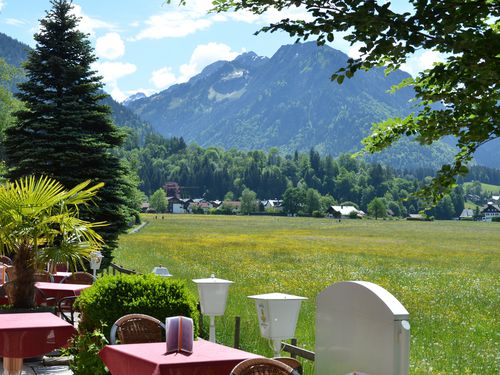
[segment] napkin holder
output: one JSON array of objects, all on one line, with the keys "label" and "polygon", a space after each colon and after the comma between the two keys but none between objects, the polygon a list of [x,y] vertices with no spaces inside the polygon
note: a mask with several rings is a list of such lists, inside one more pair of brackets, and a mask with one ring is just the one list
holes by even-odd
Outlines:
[{"label": "napkin holder", "polygon": [[178,316],[174,317],[167,317],[165,326],[166,330],[166,339],[167,353],[180,353],[191,354],[193,350],[194,333],[193,328],[193,320],[190,318],[182,316]]}]

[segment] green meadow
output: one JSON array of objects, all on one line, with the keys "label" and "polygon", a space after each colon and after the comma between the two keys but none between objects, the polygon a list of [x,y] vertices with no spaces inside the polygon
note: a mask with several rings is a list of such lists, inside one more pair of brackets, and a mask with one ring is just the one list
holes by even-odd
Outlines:
[{"label": "green meadow", "polygon": [[[248,299],[249,295],[278,292],[308,297],[302,306],[296,333],[299,345],[314,352],[315,318],[315,296],[333,282],[349,280],[365,280],[381,285],[398,298],[410,313],[411,333],[411,374],[500,374],[499,351],[500,273],[500,223],[444,221],[422,222],[371,220],[342,220],[277,217],[181,215],[145,215],[147,225],[137,233],[124,235],[120,240],[120,249],[115,252],[115,262],[143,273],[150,272],[154,266],[163,265],[176,277],[184,280],[197,293],[191,279],[208,277],[212,274],[235,282],[231,287],[225,316],[216,319],[217,341],[232,346],[235,316],[241,316],[241,349],[271,356],[272,352],[268,342],[260,337],[254,302]],[[313,366],[305,361],[305,374],[311,375]]]}]

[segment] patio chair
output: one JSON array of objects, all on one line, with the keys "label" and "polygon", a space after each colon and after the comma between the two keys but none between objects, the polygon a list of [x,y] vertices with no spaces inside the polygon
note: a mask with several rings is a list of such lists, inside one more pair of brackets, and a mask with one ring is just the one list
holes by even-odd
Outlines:
[{"label": "patio chair", "polygon": [[0,258],[0,263],[2,263],[6,265],[11,266],[13,265],[13,262],[10,257],[9,257],[5,255],[1,255]]},{"label": "patio chair", "polygon": [[274,357],[273,359],[281,362],[291,367],[298,375],[302,375],[303,371],[302,364],[297,359],[290,357]]},{"label": "patio chair", "polygon": [[16,279],[16,277],[15,268],[12,266],[5,268],[6,278],[7,281],[12,281]]},{"label": "patio chair", "polygon": [[54,282],[54,279],[52,275],[47,271],[36,271],[34,275],[35,282]]},{"label": "patio chair", "polygon": [[165,325],[157,319],[148,315],[140,314],[128,314],[118,319],[111,328],[110,337],[111,344],[116,344],[117,338],[121,344],[142,343],[161,342],[165,340],[164,337]]},{"label": "patio chair", "polygon": [[60,317],[62,318],[69,323],[73,325],[75,324],[75,314],[76,310],[74,308],[74,301],[75,301],[77,297],[75,296],[68,296],[62,298],[58,301],[57,308]]},{"label": "patio chair", "polygon": [[95,279],[93,275],[89,273],[85,272],[75,272],[70,275],[62,279],[60,283],[73,284],[80,284],[91,285],[94,283]]},{"label": "patio chair", "polygon": [[69,266],[68,262],[55,262],[51,260],[48,264],[48,270],[50,273],[63,272],[68,272],[69,268]]},{"label": "patio chair", "polygon": [[294,369],[287,365],[279,361],[273,359],[263,358],[255,358],[251,359],[248,359],[241,362],[232,369],[230,375],[299,375]]},{"label": "patio chair", "polygon": [[[38,305],[45,306],[55,306],[57,300],[53,297],[47,297],[43,291],[35,287],[35,292],[33,296],[33,303]],[[3,294],[7,296],[9,303],[13,303],[14,299],[15,292],[18,287],[16,280],[8,281],[2,285]]]}]

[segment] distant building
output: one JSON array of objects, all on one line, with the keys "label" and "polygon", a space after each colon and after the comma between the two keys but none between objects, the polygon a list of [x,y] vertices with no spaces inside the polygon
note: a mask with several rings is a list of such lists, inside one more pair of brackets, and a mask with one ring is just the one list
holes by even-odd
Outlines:
[{"label": "distant building", "polygon": [[406,220],[413,221],[425,221],[430,220],[427,217],[421,214],[409,214]]},{"label": "distant building", "polygon": [[168,197],[168,212],[176,214],[184,213],[188,213],[189,211],[189,206],[193,200],[189,199],[180,199],[176,197]]},{"label": "distant building", "polygon": [[283,211],[283,200],[273,199],[275,200],[265,200],[261,202],[264,209],[265,210],[272,210],[280,212]]},{"label": "distant building", "polygon": [[498,204],[494,204],[493,202],[488,202],[486,206],[485,205],[481,211],[481,213],[484,217],[484,221],[491,221],[495,217],[500,217],[500,208]]},{"label": "distant building", "polygon": [[469,209],[465,208],[462,212],[459,217],[459,220],[472,220],[474,216],[474,211],[473,209]]},{"label": "distant building", "polygon": [[333,205],[328,208],[327,212],[329,216],[337,218],[350,218],[353,213],[355,213],[357,217],[362,218],[366,214],[362,211],[357,209],[356,207],[352,206],[347,206],[342,205],[338,206],[333,206]]}]

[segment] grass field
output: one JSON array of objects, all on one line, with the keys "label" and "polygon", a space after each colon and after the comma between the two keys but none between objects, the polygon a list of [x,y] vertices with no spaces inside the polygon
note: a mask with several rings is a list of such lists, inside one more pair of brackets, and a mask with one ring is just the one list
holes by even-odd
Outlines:
[{"label": "grass field", "polygon": [[[174,276],[185,280],[194,293],[195,285],[189,280],[214,275],[236,282],[231,287],[226,315],[216,322],[218,341],[229,345],[233,343],[234,316],[241,316],[242,349],[272,356],[268,343],[260,337],[254,303],[245,296],[271,292],[280,292],[309,297],[302,305],[296,334],[299,344],[314,351],[315,296],[325,288],[336,281],[353,280],[371,281],[384,287],[400,300],[410,313],[411,331],[411,374],[500,374],[499,316],[500,306],[499,286],[500,256],[500,223],[442,221],[428,222],[345,220],[340,223],[336,220],[303,218],[184,215],[165,215],[156,220],[154,216],[144,217],[150,223],[138,233],[121,236],[120,248],[115,253],[117,263],[142,272],[150,272],[155,265],[164,264]],[[306,374],[312,375],[312,365],[306,365]]]},{"label": "grass field", "polygon": [[[500,186],[498,185],[494,185],[485,183],[481,183],[481,187],[483,191],[489,193],[494,194],[498,194],[500,191]],[[472,182],[468,182],[464,183],[464,189],[467,186],[472,184]]]}]

